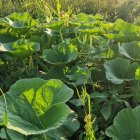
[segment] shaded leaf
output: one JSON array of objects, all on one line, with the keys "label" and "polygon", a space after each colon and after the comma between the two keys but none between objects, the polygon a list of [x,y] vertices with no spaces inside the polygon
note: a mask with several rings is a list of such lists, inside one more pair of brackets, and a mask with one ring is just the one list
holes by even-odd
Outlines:
[{"label": "shaded leaf", "polygon": [[78,121],[77,120],[77,115],[73,112],[69,114],[69,115],[63,124],[64,125],[62,125],[57,129],[55,129],[51,131],[49,131],[46,133],[47,137],[51,139],[52,140],[57,140],[66,139],[71,136],[72,136],[73,133],[78,129],[79,129],[80,125]]},{"label": "shaded leaf", "polygon": [[109,62],[104,63],[105,70],[106,74],[106,78],[110,81],[115,84],[121,84],[125,81],[129,81],[134,79],[134,76],[136,68],[139,66],[137,63],[134,63],[130,64],[130,61],[126,59],[123,59],[118,57],[112,60],[107,61]]},{"label": "shaded leaf", "polygon": [[127,108],[120,111],[115,118],[113,122],[113,126],[112,124],[109,128],[107,128],[106,132],[107,136],[111,137],[112,139],[113,140],[139,140],[140,136],[140,123],[139,119],[140,113],[140,106],[137,106],[137,107],[133,109]]},{"label": "shaded leaf", "polygon": [[132,41],[134,42],[127,43],[123,43],[119,48],[119,52],[125,56],[131,59],[140,61],[140,42],[138,41]]},{"label": "shaded leaf", "polygon": [[15,131],[8,129],[4,129],[4,128],[0,130],[0,138],[8,140],[26,140],[25,136]]},{"label": "shaded leaf", "polygon": [[101,113],[106,121],[107,121],[111,114],[112,110],[112,106],[109,104],[104,104],[102,108],[101,109]]}]

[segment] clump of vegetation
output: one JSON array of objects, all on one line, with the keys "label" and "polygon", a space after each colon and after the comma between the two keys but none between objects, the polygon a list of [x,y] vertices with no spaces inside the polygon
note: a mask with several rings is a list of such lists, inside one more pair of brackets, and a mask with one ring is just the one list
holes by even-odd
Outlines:
[{"label": "clump of vegetation", "polygon": [[0,18],[0,107],[0,138],[8,140],[33,140],[37,139],[48,140],[72,139],[87,140],[104,139],[123,140],[134,139],[139,140],[140,136],[138,132],[140,131],[139,123],[140,105],[140,31],[140,26],[119,19],[114,22],[107,21],[104,17],[99,14],[94,15],[82,13],[73,15],[70,9],[62,15],[60,1],[57,1],[56,10],[49,8],[51,13],[38,19],[33,17],[28,13],[13,13],[5,17]]}]

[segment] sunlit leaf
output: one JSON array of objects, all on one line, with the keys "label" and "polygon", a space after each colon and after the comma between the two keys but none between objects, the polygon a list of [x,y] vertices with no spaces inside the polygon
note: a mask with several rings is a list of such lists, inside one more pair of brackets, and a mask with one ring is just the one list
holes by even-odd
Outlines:
[{"label": "sunlit leaf", "polygon": [[78,51],[76,47],[71,44],[68,44],[67,42],[63,42],[59,44],[58,45],[53,47],[53,49],[47,49],[43,51],[43,55],[42,57],[47,61],[52,64],[56,64],[56,65],[69,63],[70,62],[74,60],[78,57]]},{"label": "sunlit leaf", "polygon": [[52,29],[57,31],[61,29],[63,27],[64,23],[64,21],[62,20],[55,19],[53,20],[48,23],[46,23],[41,25],[43,28],[47,28]]},{"label": "sunlit leaf", "polygon": [[0,19],[0,25],[7,26],[9,26],[15,29],[22,29],[26,30],[37,24],[37,22],[27,13],[12,13],[12,14],[6,17]]},{"label": "sunlit leaf", "polygon": [[135,75],[135,79],[138,80],[140,80],[140,68],[139,68],[137,69],[136,70]]},{"label": "sunlit leaf", "polygon": [[[71,98],[73,94],[73,90],[69,88],[59,80],[48,80],[48,81],[38,78],[35,78],[31,79],[23,79],[18,81],[13,85],[11,87],[8,92],[5,96],[7,101],[7,113],[8,119],[7,117],[8,124],[7,122],[6,128],[13,130],[25,135],[38,134],[44,133],[50,130],[56,129],[57,128],[61,125],[62,125],[65,120],[70,112],[70,111],[69,107],[64,103],[67,101]],[[2,123],[5,112],[5,105],[4,100],[2,95],[0,98],[0,123]]]},{"label": "sunlit leaf", "polygon": [[22,57],[26,57],[35,52],[40,50],[40,44],[35,42],[31,42],[30,40],[20,39],[21,40],[16,40],[18,41],[8,43],[0,44],[0,52],[6,52],[12,54],[14,56],[24,58]]}]

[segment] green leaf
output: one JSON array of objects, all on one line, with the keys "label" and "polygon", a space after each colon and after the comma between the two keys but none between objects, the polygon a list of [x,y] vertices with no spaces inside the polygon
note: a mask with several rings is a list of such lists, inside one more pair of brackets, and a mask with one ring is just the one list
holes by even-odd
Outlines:
[{"label": "green leaf", "polygon": [[11,35],[7,33],[1,33],[0,31],[0,43],[3,43],[1,44],[6,43],[12,42],[17,40],[17,38],[12,36],[13,35]]},{"label": "green leaf", "polygon": [[136,70],[135,75],[135,79],[138,80],[140,80],[140,68],[139,68],[137,69]]},{"label": "green leaf", "polygon": [[140,30],[140,26],[138,26],[132,23],[128,23],[128,22],[121,20],[123,19],[119,19],[115,22],[114,26],[114,30],[116,31],[120,31],[125,33],[129,33],[132,32],[130,33],[135,32],[139,32]]},{"label": "green leaf", "polygon": [[62,20],[54,19],[48,23],[42,24],[41,27],[46,28],[48,28],[56,31],[60,31],[60,30],[64,25],[64,21]]},{"label": "green leaf", "polygon": [[[69,88],[63,83],[59,80],[48,80],[48,81],[38,78],[35,78],[31,79],[25,79],[17,81],[14,85],[13,84],[6,95],[7,105],[7,121],[8,121],[6,126],[7,128],[18,132],[25,135],[38,134],[44,133],[50,130],[56,129],[57,128],[61,125],[62,125],[65,120],[70,112],[70,111],[69,107],[64,103],[67,101],[71,98],[73,94],[73,90]],[[0,98],[0,122],[3,122],[4,110],[4,101],[2,95]]]},{"label": "green leaf", "polygon": [[45,28],[44,31],[44,33],[48,34],[47,35],[52,37],[53,36],[59,37],[60,33],[48,28]]},{"label": "green leaf", "polygon": [[84,105],[80,99],[73,99],[69,101],[71,103],[77,107]]},{"label": "green leaf", "polygon": [[92,92],[94,93],[90,94],[90,97],[96,100],[99,98],[103,99],[104,101],[107,97],[108,99],[108,94],[105,92],[99,93],[101,92]]},{"label": "green leaf", "polygon": [[139,103],[140,103],[140,82],[138,81],[134,81],[132,84],[132,93],[131,93],[134,97],[136,102]]},{"label": "green leaf", "polygon": [[29,41],[31,40],[21,39],[14,42],[1,44],[0,45],[0,52],[7,52],[13,55],[14,56],[24,58],[22,57],[26,57],[35,52],[40,50],[40,44],[35,42],[33,42]]},{"label": "green leaf", "polygon": [[85,33],[89,35],[92,35],[96,33],[100,33],[101,31],[99,27],[93,26],[82,26],[75,28],[75,31],[78,32]]},{"label": "green leaf", "polygon": [[110,40],[114,40],[114,41],[122,43],[129,42],[137,40],[138,42],[139,38],[137,34],[138,33],[133,32],[135,33],[128,33],[130,34],[126,33],[114,33],[104,34],[105,37]]},{"label": "green leaf", "polygon": [[24,31],[28,29],[37,24],[37,22],[27,13],[12,13],[12,14],[6,17],[0,19],[0,25],[7,26],[9,26],[15,29],[21,30]]},{"label": "green leaf", "polygon": [[95,67],[92,67],[91,70],[91,77],[93,82],[96,82],[105,80],[105,70],[103,69],[99,69]]},{"label": "green leaf", "polygon": [[120,111],[115,118],[113,122],[113,126],[112,124],[108,129],[107,127],[106,134],[106,135],[112,138],[112,140],[139,140],[140,136],[140,116],[139,118],[140,114],[140,106],[137,106],[137,107],[133,109],[127,108]]},{"label": "green leaf", "polygon": [[0,138],[8,140],[26,140],[24,135],[21,134],[15,131],[8,129],[4,129],[3,127],[0,131]]},{"label": "green leaf", "polygon": [[112,106],[109,104],[104,104],[102,108],[101,109],[101,113],[106,121],[107,121],[111,114],[112,110]]},{"label": "green leaf", "polygon": [[104,64],[106,75],[106,77],[107,79],[115,84],[122,84],[124,81],[124,73],[126,73],[128,69],[129,64],[130,66],[130,62],[131,61],[120,58],[116,58],[112,60],[110,60]]},{"label": "green leaf", "polygon": [[74,81],[76,85],[79,85],[88,83],[90,80],[90,76],[91,74],[89,70],[87,69],[89,68],[83,68],[79,67],[75,70],[77,71],[75,71],[71,74],[65,76],[68,78],[70,79],[68,80]]},{"label": "green leaf", "polygon": [[4,65],[4,63],[1,59],[0,57],[0,67]]},{"label": "green leaf", "polygon": [[123,43],[119,48],[119,52],[125,56],[133,60],[137,60],[140,61],[140,42],[138,41],[132,41],[134,42],[127,43]]},{"label": "green leaf", "polygon": [[65,139],[71,136],[72,136],[73,133],[78,129],[79,129],[80,125],[78,121],[77,120],[77,115],[73,112],[71,112],[63,124],[64,125],[62,125],[58,128],[47,132],[46,134],[49,139],[50,137],[50,140],[56,140]]},{"label": "green leaf", "polygon": [[[53,65],[55,66],[52,66],[45,76],[45,79],[55,79],[53,78],[61,80],[66,80],[66,76],[64,76],[68,73],[69,69],[69,68],[63,65],[57,66],[58,65]],[[44,78],[44,75],[43,76]]]},{"label": "green leaf", "polygon": [[134,63],[130,64],[130,61],[126,59],[123,59],[118,57],[112,60],[110,60],[104,64],[106,74],[106,78],[110,81],[115,84],[121,84],[125,81],[129,81],[134,79],[135,73],[135,71],[139,65],[136,63]]},{"label": "green leaf", "polygon": [[93,22],[93,24],[97,21],[98,23],[98,21],[103,19],[103,17],[101,15],[97,14],[94,16],[92,14],[90,15],[83,13],[81,13],[77,15],[73,20],[69,21],[70,25],[71,26],[75,26],[73,27],[78,26],[85,24],[87,24],[91,25]]},{"label": "green leaf", "polygon": [[125,77],[128,79],[133,79],[134,81],[135,77],[135,74],[136,70],[139,66],[139,63],[135,62],[133,62],[128,68],[128,70]]},{"label": "green leaf", "polygon": [[71,136],[72,136],[73,133],[78,129],[79,129],[80,125],[79,121],[78,123],[76,112],[75,114],[72,110],[71,112],[64,122],[61,126],[53,130],[51,130],[45,133],[40,135],[36,135],[26,136],[19,133],[15,131],[8,129],[1,129],[0,134],[0,138],[2,138],[8,140],[28,140],[26,139],[33,140],[46,140],[45,138],[47,138],[47,140],[55,140],[66,139]]},{"label": "green leaf", "polygon": [[58,45],[53,47],[53,49],[47,49],[43,51],[43,55],[42,57],[47,61],[52,64],[60,65],[61,64],[65,64],[70,62],[74,60],[78,57],[78,51],[76,47],[71,44],[68,44],[67,42],[63,42]]},{"label": "green leaf", "polygon": [[127,42],[135,41],[138,40],[136,41],[140,40],[140,38],[138,34],[140,31],[140,27],[130,23],[124,21],[120,19],[118,19],[114,24],[113,28],[111,28],[110,33],[106,34],[103,35],[109,39],[116,40],[114,41],[124,43]]}]

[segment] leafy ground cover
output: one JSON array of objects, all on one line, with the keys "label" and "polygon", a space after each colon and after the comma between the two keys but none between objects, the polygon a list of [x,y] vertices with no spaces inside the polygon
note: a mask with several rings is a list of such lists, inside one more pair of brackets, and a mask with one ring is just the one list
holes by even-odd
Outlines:
[{"label": "leafy ground cover", "polygon": [[58,12],[58,17],[49,17],[46,22],[34,19],[27,13],[14,13],[6,17],[0,18],[0,103],[0,138],[10,140],[58,140],[62,139],[93,140],[106,140],[110,139],[117,140],[140,139],[140,120],[139,116],[140,112],[140,32],[140,26],[119,19],[112,23],[107,21],[99,14],[93,15],[89,15],[82,13],[71,17],[67,14],[61,18]]}]

